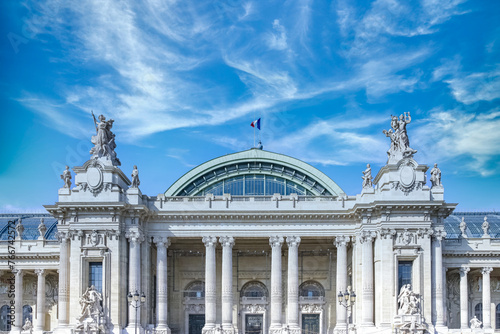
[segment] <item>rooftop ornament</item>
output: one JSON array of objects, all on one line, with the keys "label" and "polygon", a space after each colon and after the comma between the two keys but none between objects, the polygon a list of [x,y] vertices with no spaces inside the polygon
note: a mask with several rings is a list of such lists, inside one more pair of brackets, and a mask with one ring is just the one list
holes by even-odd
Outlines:
[{"label": "rooftop ornament", "polygon": [[98,123],[92,111],[92,114],[96,131],[96,135],[91,137],[91,141],[95,146],[89,151],[92,155],[91,159],[99,159],[103,158],[111,162],[115,166],[120,166],[121,164],[114,150],[116,148],[115,135],[111,130],[114,120],[112,119],[106,120],[105,116],[101,115],[98,118],[99,122]]},{"label": "rooftop ornament", "polygon": [[388,130],[383,130],[384,134],[391,139],[391,145],[389,151],[387,152],[388,156],[387,164],[396,164],[401,160],[405,158],[412,158],[414,154],[418,152],[410,147],[409,139],[406,128],[406,125],[410,123],[411,119],[410,112],[400,114],[399,118],[396,116],[391,116],[391,125],[392,129]]}]

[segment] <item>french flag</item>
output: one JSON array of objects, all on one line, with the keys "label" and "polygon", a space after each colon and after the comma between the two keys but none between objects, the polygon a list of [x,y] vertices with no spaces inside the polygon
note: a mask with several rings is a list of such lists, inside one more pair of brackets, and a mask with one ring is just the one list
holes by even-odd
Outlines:
[{"label": "french flag", "polygon": [[259,119],[252,122],[251,125],[253,127],[255,127],[260,130],[261,128],[260,123],[261,125],[261,120],[259,117]]}]

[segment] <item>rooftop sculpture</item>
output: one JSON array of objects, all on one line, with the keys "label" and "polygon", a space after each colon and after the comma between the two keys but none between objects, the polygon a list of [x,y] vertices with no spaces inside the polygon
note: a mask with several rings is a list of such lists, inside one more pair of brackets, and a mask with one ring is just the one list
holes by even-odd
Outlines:
[{"label": "rooftop sculpture", "polygon": [[116,147],[115,138],[115,134],[111,130],[114,120],[112,119],[106,120],[105,116],[101,115],[98,117],[99,121],[98,123],[95,117],[92,113],[94,119],[94,123],[96,128],[96,135],[91,137],[91,141],[95,146],[89,151],[92,155],[91,159],[103,158],[110,161],[115,166],[120,166],[121,164],[114,150]]},{"label": "rooftop sculpture", "polygon": [[387,164],[395,164],[399,161],[404,158],[410,158],[418,151],[411,148],[410,147],[409,139],[407,134],[406,125],[410,123],[411,119],[410,112],[400,114],[399,118],[396,116],[391,116],[391,125],[392,129],[388,130],[383,130],[384,134],[391,139],[391,145],[389,151],[387,152],[388,156]]}]

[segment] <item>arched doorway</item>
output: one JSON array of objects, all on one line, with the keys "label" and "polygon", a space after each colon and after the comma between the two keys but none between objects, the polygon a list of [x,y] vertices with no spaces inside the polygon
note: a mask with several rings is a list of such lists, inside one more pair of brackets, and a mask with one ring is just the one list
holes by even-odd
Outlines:
[{"label": "arched doorway", "polygon": [[266,328],[266,315],[267,305],[268,291],[265,285],[258,281],[250,281],[243,286],[240,293],[241,313],[240,311],[241,316],[242,332],[245,334],[260,334],[264,333],[264,328]]},{"label": "arched doorway", "polygon": [[187,285],[184,291],[185,320],[185,333],[192,334],[201,334],[205,323],[205,286],[204,282],[200,281],[194,281]]},{"label": "arched doorway", "polygon": [[325,296],[325,291],[322,285],[316,281],[310,280],[301,284],[299,288],[299,303],[301,315],[300,320],[300,326],[302,329],[303,333],[314,334],[323,333],[324,313],[323,308]]}]

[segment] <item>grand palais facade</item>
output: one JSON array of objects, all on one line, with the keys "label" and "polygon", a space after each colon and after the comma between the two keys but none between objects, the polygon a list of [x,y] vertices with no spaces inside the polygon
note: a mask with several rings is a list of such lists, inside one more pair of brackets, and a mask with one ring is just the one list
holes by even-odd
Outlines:
[{"label": "grand palais facade", "polygon": [[145,195],[140,191],[139,170],[123,172],[115,152],[115,136],[111,130],[113,121],[98,117],[90,160],[63,172],[58,202],[46,206],[47,214],[0,214],[0,331],[14,333],[169,333],[197,334],[202,333],[404,333],[489,332],[500,331],[500,215],[496,213],[453,213],[457,204],[445,203],[440,169],[416,162],[418,153],[410,147],[406,126],[410,121],[409,114],[390,119],[388,162],[372,177],[370,165],[361,174],[359,195],[347,195],[333,180],[317,169],[298,159],[256,148],[216,158],[193,168],[158,196]]}]

